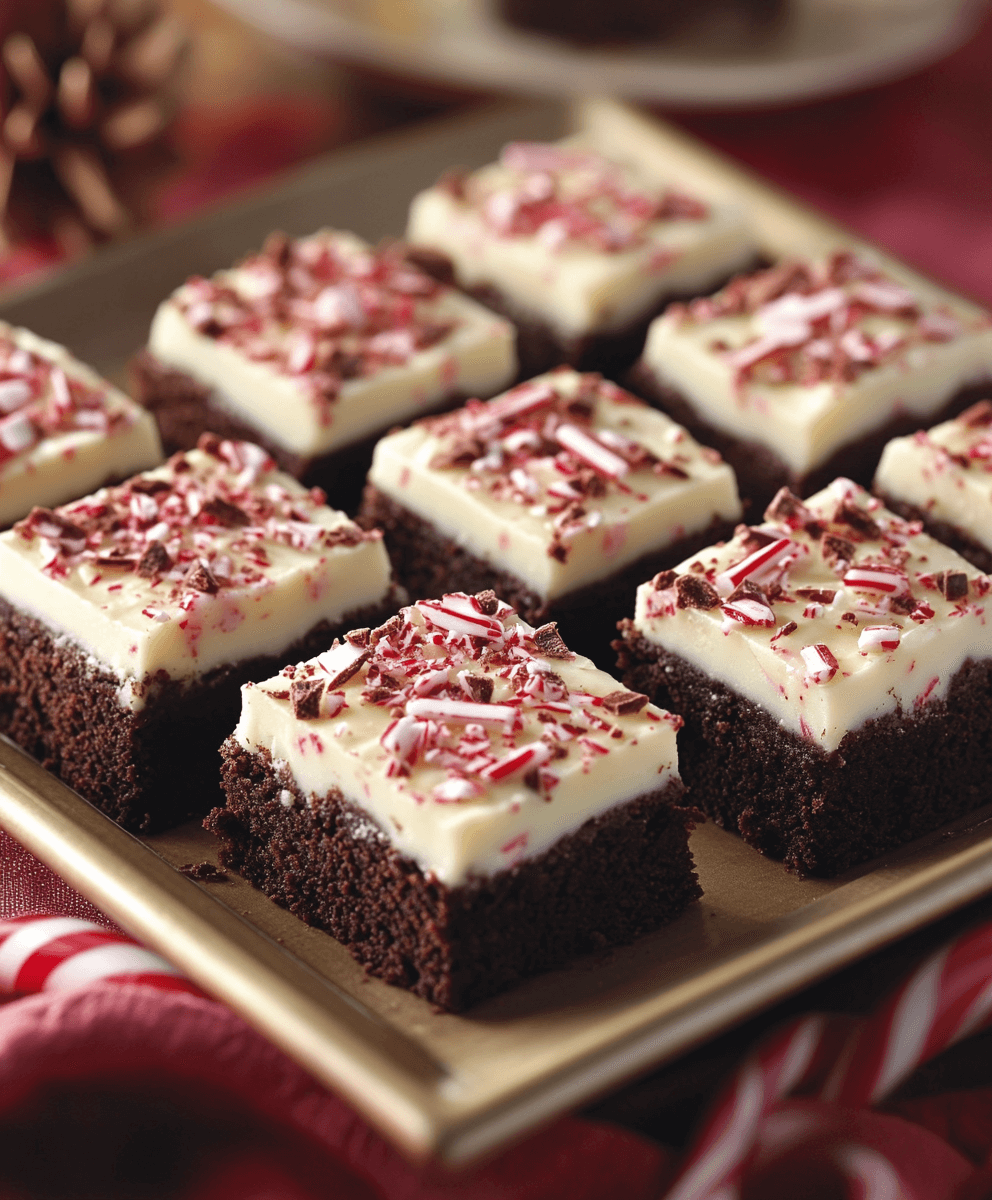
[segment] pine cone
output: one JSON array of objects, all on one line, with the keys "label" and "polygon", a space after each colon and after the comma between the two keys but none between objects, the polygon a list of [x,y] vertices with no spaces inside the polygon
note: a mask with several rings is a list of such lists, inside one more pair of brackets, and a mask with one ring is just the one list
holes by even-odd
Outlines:
[{"label": "pine cone", "polygon": [[174,86],[187,42],[183,29],[161,10],[156,0],[0,0],[0,55],[5,70],[0,89],[0,229],[52,233],[71,250],[126,232],[135,218],[126,175],[137,154],[159,140],[174,111]]}]

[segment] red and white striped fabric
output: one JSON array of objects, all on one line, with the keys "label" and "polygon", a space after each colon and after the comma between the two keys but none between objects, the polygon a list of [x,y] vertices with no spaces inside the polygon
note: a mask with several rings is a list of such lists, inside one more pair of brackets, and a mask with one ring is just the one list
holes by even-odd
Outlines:
[{"label": "red and white striped fabric", "polygon": [[[851,1112],[879,1103],[930,1058],[992,1023],[992,923],[965,934],[923,962],[874,1014],[867,1018],[807,1016],[793,1022],[771,1037],[750,1056],[714,1105],[666,1200],[738,1200],[741,1175],[764,1142],[780,1140],[785,1119],[795,1107],[785,1103],[790,1096],[804,1096]],[[852,1186],[851,1195],[870,1194],[880,1178],[879,1154],[867,1147],[850,1145],[838,1163]],[[912,1193],[891,1187],[883,1194],[898,1197]]]},{"label": "red and white striped fabric", "polygon": [[164,990],[201,995],[201,991],[163,958],[139,945],[123,934],[75,917],[25,915],[0,922],[0,995],[24,994],[45,991],[63,991],[100,981],[146,984]]}]

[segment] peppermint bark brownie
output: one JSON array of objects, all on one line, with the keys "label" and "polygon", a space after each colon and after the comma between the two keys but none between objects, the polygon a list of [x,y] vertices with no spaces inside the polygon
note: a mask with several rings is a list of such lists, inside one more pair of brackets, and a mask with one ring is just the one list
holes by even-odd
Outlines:
[{"label": "peppermint bark brownie", "polygon": [[379,535],[367,534],[289,477],[258,446],[205,437],[201,449],[175,455],[163,467],[54,510],[38,508],[0,538],[0,729],[81,794],[129,829],[153,831],[207,809],[217,794],[217,748],[237,718],[239,685],[326,647],[337,631],[392,612],[388,561]]},{"label": "peppermint bark brownie", "polygon": [[740,490],[761,512],[781,485],[807,496],[840,474],[868,487],[886,441],[961,411],[987,391],[992,375],[992,324],[988,314],[908,275],[899,279],[864,259],[843,251],[817,262],[794,261],[736,279],[714,296],[671,307],[653,324],[630,386],[682,422],[695,436],[720,450],[737,472]]},{"label": "peppermint bark brownie", "polygon": [[951,550],[920,531],[920,522],[906,522],[848,480],[838,480],[804,504],[783,490],[757,527],[742,527],[734,539],[655,577],[639,589],[635,619],[624,623],[619,666],[625,683],[673,707],[687,722],[679,740],[682,771],[692,802],[757,848],[803,874],[834,875],[992,801],[992,634],[990,580]]},{"label": "peppermint bark brownie", "polygon": [[140,470],[156,465],[163,457],[154,421],[140,407],[60,346],[0,320],[0,529],[26,515],[34,505],[49,506],[75,499],[112,480],[120,480]]},{"label": "peppermint bark brownie", "polygon": [[992,401],[983,400],[969,408],[957,418],[906,438],[894,439],[885,447],[873,487],[890,509],[909,519],[921,519],[925,529],[983,571],[992,573]]},{"label": "peppermint bark brownie", "polygon": [[580,368],[609,372],[627,368],[640,351],[648,323],[669,299],[703,294],[756,260],[756,248],[736,209],[704,203],[637,160],[636,148],[614,160],[575,140],[556,144],[514,143],[505,147],[499,161],[472,173],[452,172],[413,200],[407,231],[407,241],[436,255],[458,285],[513,321],[519,328],[518,349],[524,378],[564,362]]},{"label": "peppermint bark brownie", "polygon": [[699,446],[671,420],[597,375],[560,368],[485,403],[474,401],[454,413],[425,420],[383,439],[377,446],[360,517],[362,524],[382,527],[397,579],[413,595],[433,595],[448,589],[475,591],[491,587],[529,621],[559,620],[568,643],[594,658],[611,661],[609,646],[617,620],[631,610],[637,585],[648,576],[731,531],[741,512],[732,472],[716,453]]},{"label": "peppermint bark brownie", "polygon": [[449,1010],[459,1010],[593,948],[627,942],[670,921],[700,894],[687,842],[692,814],[682,808],[675,744],[677,721],[567,649],[553,624],[533,630],[490,592],[475,596],[459,593],[409,606],[379,628],[354,630],[326,653],[244,691],[241,721],[223,748],[226,803],[205,822],[222,840],[221,860],[303,919],[332,933],[372,972]]},{"label": "peppermint bark brownie", "polygon": [[392,425],[476,394],[490,396],[511,382],[516,372],[513,328],[463,295],[442,285],[406,260],[397,244],[374,249],[350,233],[323,230],[300,240],[273,233],[261,252],[210,279],[192,278],[160,306],[152,325],[147,350],[132,364],[136,395],[156,415],[167,450],[190,449],[205,430],[262,444],[284,469],[307,484],[323,486],[334,503],[350,508],[358,499],[376,438]]}]

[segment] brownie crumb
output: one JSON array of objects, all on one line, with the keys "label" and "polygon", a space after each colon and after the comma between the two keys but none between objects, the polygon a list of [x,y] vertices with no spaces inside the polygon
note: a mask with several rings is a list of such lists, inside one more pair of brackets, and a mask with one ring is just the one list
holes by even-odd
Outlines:
[{"label": "brownie crumb", "polygon": [[545,657],[568,659],[573,656],[558,631],[557,622],[548,622],[534,631],[534,642]]},{"label": "brownie crumb", "polygon": [[487,589],[476,594],[475,598],[479,605],[481,611],[484,615],[493,616],[498,611],[499,602],[494,589]]},{"label": "brownie crumb", "polygon": [[669,569],[658,573],[653,578],[651,582],[655,590],[660,591],[666,590],[670,588],[675,584],[677,577],[677,573],[673,570]]},{"label": "brownie crumb", "polygon": [[697,575],[682,575],[676,580],[677,600],[677,606],[681,609],[691,608],[708,609],[716,607],[720,602],[720,598],[715,588],[703,578]]},{"label": "brownie crumb", "polygon": [[217,579],[206,563],[198,560],[187,573],[184,581],[186,585],[202,593],[209,594],[217,594],[220,586]]},{"label": "brownie crumb", "polygon": [[250,524],[250,519],[247,513],[237,505],[218,497],[215,497],[204,502],[200,512],[211,518],[216,522],[226,527],[238,527]]},{"label": "brownie crumb", "polygon": [[494,689],[494,680],[488,676],[473,674],[466,674],[464,678],[465,685],[471,694],[474,701],[482,703],[490,703]]},{"label": "brownie crumb", "polygon": [[147,547],[139,561],[136,568],[137,574],[144,578],[151,578],[165,573],[172,568],[172,561],[162,542],[156,540],[151,542]]},{"label": "brownie crumb", "polygon": [[820,539],[820,549],[825,562],[835,570],[845,570],[853,559],[855,552],[855,545],[851,541],[833,534],[825,533]]},{"label": "brownie crumb", "polygon": [[229,878],[229,873],[208,861],[204,861],[197,863],[187,863],[178,868],[179,872],[189,878],[202,882],[226,882]]},{"label": "brownie crumb", "polygon": [[370,642],[371,630],[367,627],[359,629],[353,630],[345,634],[346,641],[357,648],[364,648],[368,647]]}]

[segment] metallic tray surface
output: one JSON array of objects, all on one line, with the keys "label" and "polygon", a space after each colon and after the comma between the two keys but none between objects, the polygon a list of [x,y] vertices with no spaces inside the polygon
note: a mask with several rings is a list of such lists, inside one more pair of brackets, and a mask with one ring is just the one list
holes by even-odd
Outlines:
[{"label": "metallic tray surface", "polygon": [[[593,955],[456,1016],[435,1013],[423,1000],[370,978],[330,936],[309,928],[238,878],[200,885],[174,868],[216,858],[214,839],[195,824],[142,840],[127,834],[11,745],[0,739],[0,825],[136,936],[161,952],[347,1099],[413,1160],[439,1159],[453,1166],[471,1161],[558,1114],[685,1050],[772,1002],[980,895],[992,886],[991,807],[902,850],[832,881],[799,880],[710,823],[695,831],[691,842],[705,896],[675,923],[632,946]],[[507,139],[555,137],[579,125],[600,139],[629,138],[682,170],[688,184],[710,198],[732,195],[748,206],[765,246],[772,255],[861,242],[677,132],[609,102],[586,102],[571,110],[555,105],[506,106],[413,131],[328,157],[253,197],[184,226],[115,248],[0,304],[0,316],[63,342],[107,374],[120,379],[127,357],[142,345],[156,303],[190,273],[211,271],[257,245],[273,227],[302,234],[325,223],[350,228],[370,238],[400,233],[409,196],[455,162],[470,166],[489,161]]]}]

